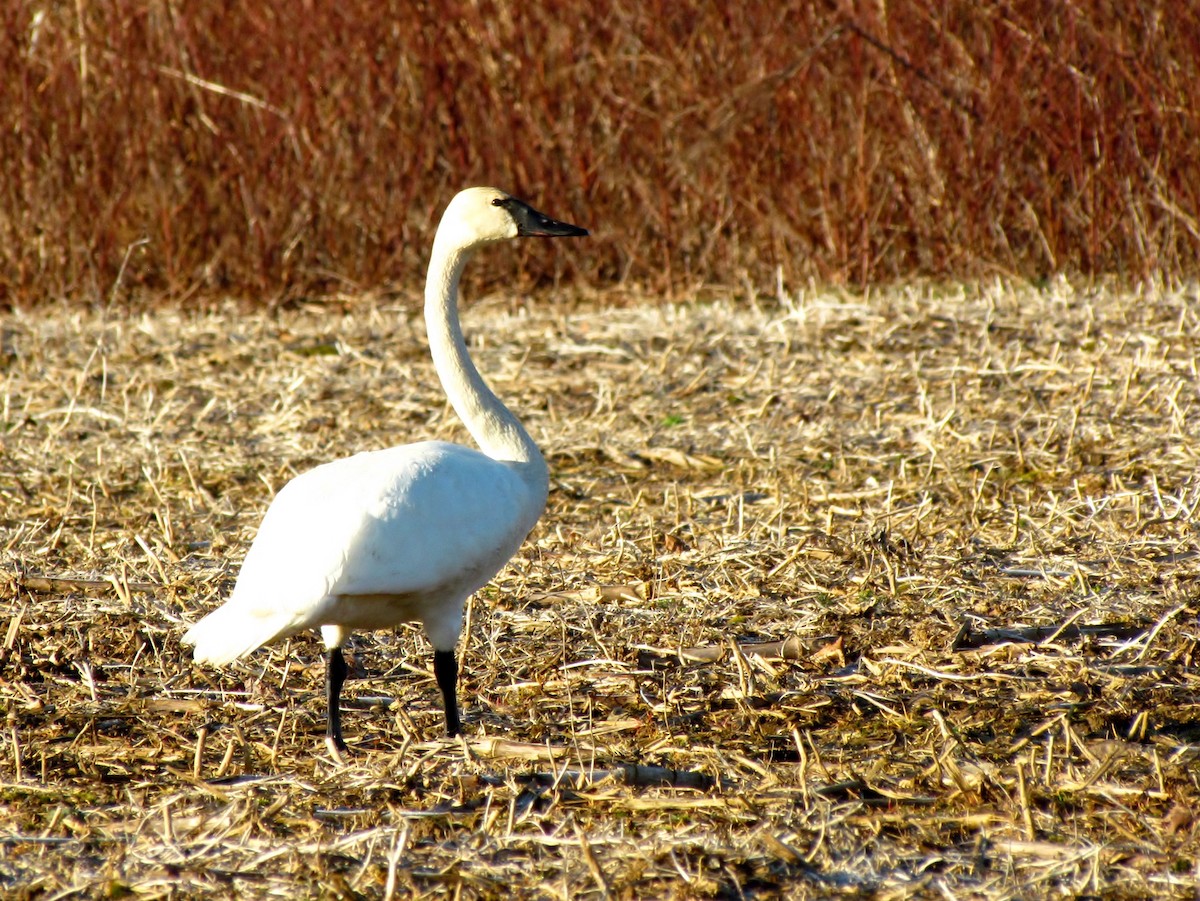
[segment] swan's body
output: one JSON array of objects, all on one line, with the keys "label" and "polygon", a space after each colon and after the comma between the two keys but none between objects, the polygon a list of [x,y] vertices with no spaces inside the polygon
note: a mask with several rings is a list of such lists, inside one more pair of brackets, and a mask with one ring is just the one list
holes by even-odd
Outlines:
[{"label": "swan's body", "polygon": [[228,601],[187,631],[182,641],[195,647],[196,661],[226,664],[274,640],[310,628],[320,628],[328,653],[328,739],[335,749],[343,749],[338,701],[347,669],[340,649],[351,630],[387,628],[402,622],[420,621],[434,649],[434,671],[443,694],[448,734],[460,732],[455,689],[458,669],[454,651],[461,629],[465,601],[511,558],[545,509],[548,486],[547,465],[528,433],[488,388],[469,358],[457,315],[458,282],[467,257],[479,246],[516,236],[585,236],[587,231],[552,219],[493,188],[472,188],[458,194],[446,210],[435,238],[426,288],[425,314],[432,356],[445,392],[481,450],[438,441],[411,444],[335,460],[295,477],[279,493],[270,506]]}]

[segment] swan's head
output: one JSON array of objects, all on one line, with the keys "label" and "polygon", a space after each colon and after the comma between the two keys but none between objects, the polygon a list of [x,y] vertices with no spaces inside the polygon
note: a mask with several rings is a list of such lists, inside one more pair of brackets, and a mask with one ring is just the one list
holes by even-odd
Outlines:
[{"label": "swan's head", "polygon": [[438,232],[448,231],[461,246],[475,246],[518,237],[568,237],[589,235],[587,230],[552,218],[536,210],[522,201],[498,189],[487,187],[474,187],[462,191],[453,198],[443,216]]}]

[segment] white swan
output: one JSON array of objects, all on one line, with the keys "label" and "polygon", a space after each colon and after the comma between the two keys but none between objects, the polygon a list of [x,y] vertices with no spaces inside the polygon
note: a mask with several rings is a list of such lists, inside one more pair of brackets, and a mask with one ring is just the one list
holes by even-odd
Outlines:
[{"label": "white swan", "polygon": [[195,660],[220,665],[235,660],[274,640],[319,626],[327,652],[327,739],[335,755],[344,748],[338,699],[347,671],[341,648],[351,630],[388,628],[407,621],[420,621],[434,649],[434,672],[443,696],[447,734],[461,733],[456,697],[457,665],[455,654],[466,599],[490,580],[516,551],[545,509],[549,475],[542,454],[518,420],[489,389],[470,359],[459,324],[457,303],[460,275],[472,251],[487,244],[522,236],[585,236],[586,229],[555,220],[497,189],[480,187],[461,191],[449,204],[436,232],[427,279],[424,310],[432,358],[446,395],[482,451],[438,440],[410,444],[336,460],[297,476],[279,492],[267,512],[228,602],[191,627],[181,641],[194,647]]}]

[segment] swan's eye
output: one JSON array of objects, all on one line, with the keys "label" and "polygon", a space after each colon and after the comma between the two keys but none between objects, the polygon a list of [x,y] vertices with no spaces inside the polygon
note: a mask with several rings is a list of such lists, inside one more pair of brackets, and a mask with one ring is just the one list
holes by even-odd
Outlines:
[{"label": "swan's eye", "polygon": [[497,197],[492,199],[491,204],[492,205],[497,207],[502,206],[503,202],[501,198]]}]

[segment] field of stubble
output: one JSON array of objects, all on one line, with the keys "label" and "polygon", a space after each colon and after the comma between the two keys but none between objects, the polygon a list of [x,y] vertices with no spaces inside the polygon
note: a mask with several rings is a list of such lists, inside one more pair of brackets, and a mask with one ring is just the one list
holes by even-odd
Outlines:
[{"label": "field of stubble", "polygon": [[0,755],[0,889],[6,897],[547,897],[1193,897],[1200,873],[1198,653],[1200,598],[1200,304],[1195,286],[1129,292],[1055,285],[895,289],[862,296],[788,290],[773,298],[715,297],[673,305],[641,297],[467,299],[465,324],[479,367],[538,439],[553,472],[549,509],[518,556],[473,602],[460,654],[467,744],[444,742],[428,646],[417,627],[357,636],[345,695],[349,765],[339,767],[323,749],[322,657],[315,635],[270,648],[224,670],[195,666],[178,642],[183,629],[224,598],[270,497],[291,475],[336,456],[429,437],[468,440],[440,393],[412,305],[378,298],[279,312],[108,314],[49,309],[0,319]]}]

